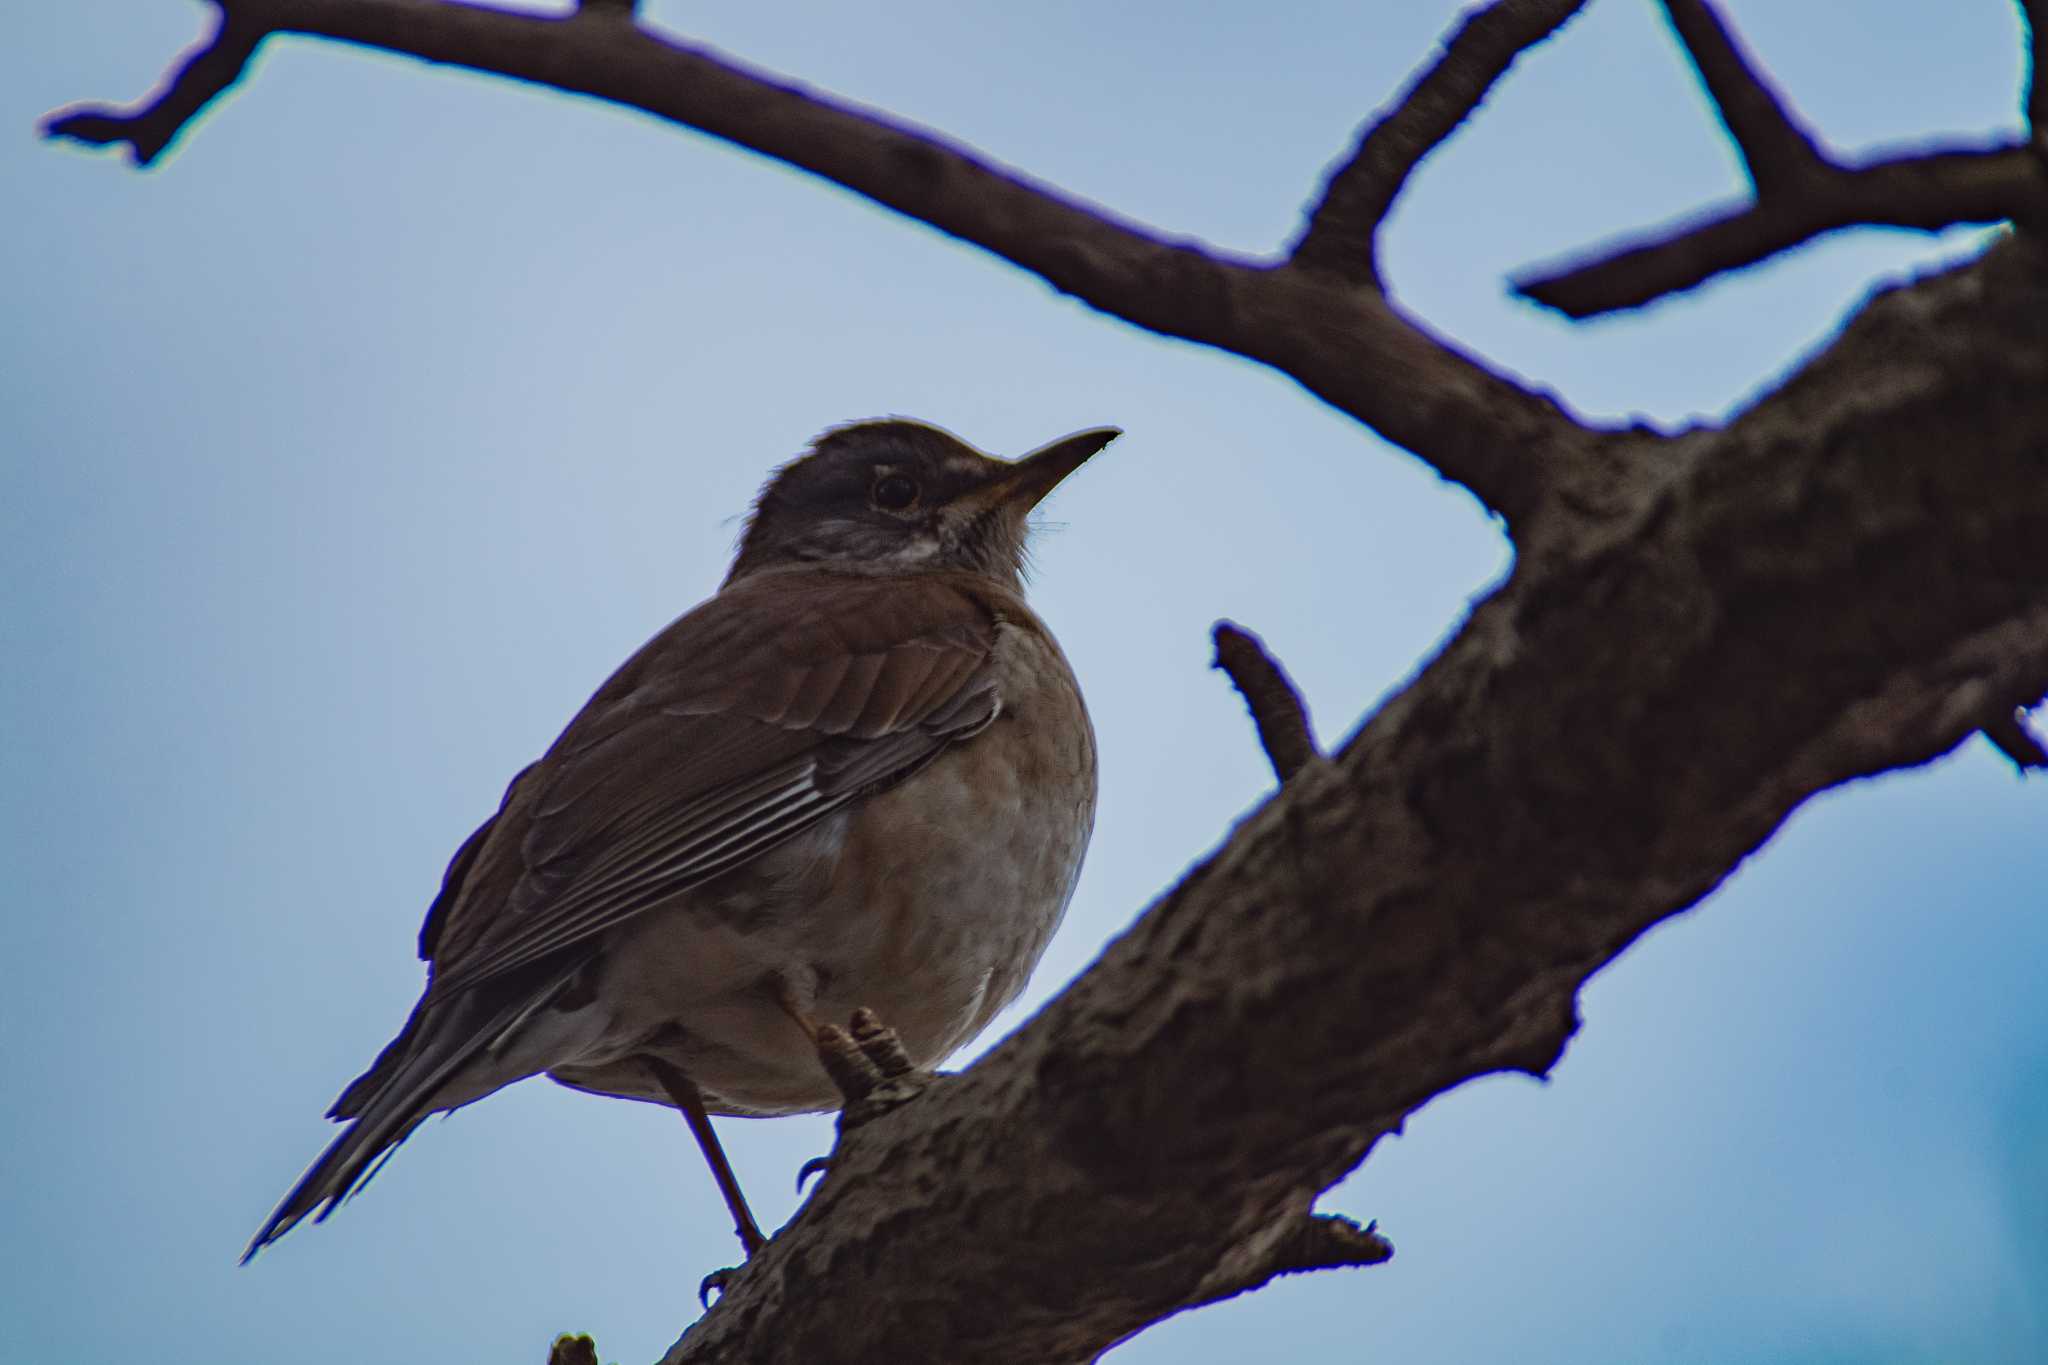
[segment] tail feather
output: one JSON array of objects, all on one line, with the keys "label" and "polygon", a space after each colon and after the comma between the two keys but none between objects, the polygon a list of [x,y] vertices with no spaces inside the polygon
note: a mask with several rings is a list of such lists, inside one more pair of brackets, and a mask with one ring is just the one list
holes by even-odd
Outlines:
[{"label": "tail feather", "polygon": [[363,1187],[393,1151],[433,1112],[481,1097],[473,1090],[452,1101],[443,1090],[466,1064],[501,1042],[501,1038],[565,987],[586,958],[546,974],[537,991],[516,993],[510,1000],[493,1001],[497,1009],[482,1008],[474,994],[446,1003],[450,1013],[430,1015],[424,1000],[395,1042],[384,1050],[368,1072],[351,1085],[330,1113],[351,1120],[278,1205],[242,1255],[243,1264],[309,1216],[321,1222],[342,1202]]}]

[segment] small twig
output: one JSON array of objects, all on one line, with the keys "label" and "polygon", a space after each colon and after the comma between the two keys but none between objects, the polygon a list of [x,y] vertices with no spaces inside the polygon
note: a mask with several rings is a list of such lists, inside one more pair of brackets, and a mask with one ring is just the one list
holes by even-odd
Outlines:
[{"label": "small twig", "polygon": [[1441,57],[1412,80],[1387,111],[1366,126],[1351,154],[1331,172],[1289,256],[1294,265],[1379,284],[1374,246],[1376,231],[1414,168],[1470,115],[1519,54],[1549,36],[1581,8],[1585,0],[1506,0],[1470,14],[1444,42]]},{"label": "small twig", "polygon": [[238,81],[269,28],[239,21],[233,13],[224,9],[213,33],[189,50],[181,62],[158,88],[133,105],[122,107],[93,103],[73,105],[47,116],[42,127],[46,136],[68,138],[95,146],[127,142],[136,165],[147,166],[159,157],[207,104]]},{"label": "small twig", "polygon": [[1983,726],[1982,731],[1986,739],[2015,764],[2021,776],[2030,771],[2048,771],[2048,750],[2030,728],[2025,708],[2014,707],[2011,711],[1998,713]]},{"label": "small twig", "polygon": [[1246,702],[1266,753],[1282,785],[1319,754],[1303,701],[1282,667],[1268,654],[1257,636],[1229,622],[1219,622],[1214,628],[1215,657],[1211,665],[1226,672]]},{"label": "small twig", "polygon": [[[2048,158],[2038,141],[2048,97],[2037,80],[2029,100],[2036,122],[2037,146],[2008,141],[1985,147],[1927,147],[1848,166],[1826,154],[1747,59],[1734,36],[1707,0],[1664,0],[1666,12],[1747,168],[1755,193],[1748,205],[1713,210],[1525,271],[1512,281],[1513,292],[1577,319],[1632,307],[1690,289],[1722,273],[1746,267],[1832,231],[1853,226],[1886,226],[1934,232],[1956,225],[2014,220],[2048,225]],[[2048,11],[2048,0],[2024,0],[2031,11]],[[2043,43],[2036,28],[2036,64]]]},{"label": "small twig", "polygon": [[1759,199],[1782,193],[1831,170],[1828,158],[1746,57],[1739,44],[1707,0],[1663,0],[1669,21],[1684,45],[1723,122],[1741,154]]}]

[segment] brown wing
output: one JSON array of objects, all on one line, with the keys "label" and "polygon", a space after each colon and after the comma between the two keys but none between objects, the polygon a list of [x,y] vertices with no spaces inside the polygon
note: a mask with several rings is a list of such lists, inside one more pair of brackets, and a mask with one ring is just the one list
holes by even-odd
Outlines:
[{"label": "brown wing", "polygon": [[602,687],[545,757],[515,780],[497,817],[460,850],[422,934],[422,950],[435,961],[430,1001],[557,954],[762,853],[866,792],[900,780],[993,719],[1000,706],[992,660],[996,616],[986,599],[949,579],[852,577],[821,570],[766,576],[734,586],[671,625]]}]

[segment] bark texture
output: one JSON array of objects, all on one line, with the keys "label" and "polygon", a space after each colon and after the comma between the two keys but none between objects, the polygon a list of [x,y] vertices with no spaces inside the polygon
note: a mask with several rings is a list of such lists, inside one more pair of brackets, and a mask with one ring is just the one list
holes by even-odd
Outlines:
[{"label": "bark texture", "polygon": [[1704,0],[1667,0],[1671,18],[1753,173],[1756,204],[1520,287],[1575,314],[1643,302],[1851,222],[2016,221],[1974,262],[1879,292],[1784,386],[1719,428],[1596,430],[1434,337],[1386,300],[1372,242],[1408,171],[1467,116],[1519,52],[1566,23],[1571,0],[1505,0],[1476,12],[1333,172],[1288,257],[1241,261],[1142,232],[928,133],[794,89],[638,27],[623,4],[549,20],[433,0],[232,0],[216,37],[137,110],[78,108],[55,117],[50,132],[157,156],[273,31],[308,32],[504,73],[625,103],[790,161],[999,254],[1118,317],[1267,362],[1429,462],[1506,518],[1518,549],[1514,570],[1421,674],[1327,758],[1315,751],[1298,698],[1251,636],[1219,633],[1219,660],[1244,690],[1284,785],[1040,1015],[977,1065],[847,1132],[813,1198],[665,1357],[665,1362],[1084,1361],[1161,1318],[1292,1271],[1378,1262],[1392,1251],[1374,1230],[1312,1213],[1313,1201],[1428,1099],[1490,1071],[1547,1072],[1573,1032],[1578,988],[1646,929],[1704,898],[1804,800],[1841,782],[1934,759],[1981,728],[2023,767],[2044,752],[2015,714],[2048,691],[2048,244],[2048,102],[2034,85],[2030,139],[1842,168],[1816,146]]},{"label": "bark texture", "polygon": [[1547,1071],[1574,1029],[1577,988],[1647,928],[1702,898],[1809,796],[1848,779],[1937,757],[2005,707],[2048,690],[2048,255],[2016,239],[1971,266],[1875,298],[1824,357],[1728,428],[1646,446],[1632,492],[1496,591],[1428,669],[1328,760],[1303,770],[1021,1033],[911,1106],[846,1135],[815,1198],[665,1361],[1083,1360],[1268,1257],[1300,1226],[1313,1201],[1428,1098],[1490,1071]]}]

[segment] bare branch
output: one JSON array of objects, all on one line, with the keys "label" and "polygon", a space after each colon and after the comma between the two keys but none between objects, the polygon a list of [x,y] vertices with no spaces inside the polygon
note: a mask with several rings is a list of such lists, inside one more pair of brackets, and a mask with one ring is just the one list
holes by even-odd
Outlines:
[{"label": "bare branch", "polygon": [[[1597,493],[1588,513],[1535,518],[1537,554],[1519,529],[1515,567],[1425,669],[1326,761],[1307,764],[1031,1022],[961,1074],[934,1078],[915,1101],[843,1128],[828,1172],[799,1216],[738,1272],[727,1294],[670,1351],[668,1361],[1087,1360],[1151,1322],[1295,1268],[1369,1262],[1374,1232],[1309,1217],[1311,1202],[1432,1096],[1503,1068],[1547,1072],[1576,1026],[1576,991],[1647,928],[1699,901],[1809,796],[1853,778],[1930,760],[1987,725],[1987,700],[2048,692],[2048,482],[2037,477],[2048,402],[2048,243],[2016,233],[1972,264],[1878,295],[1823,354],[1724,429],[1688,432],[1680,459],[1650,434],[1594,433],[1425,332],[1340,270],[1236,260],[1151,235],[923,131],[817,97],[622,23],[513,14],[439,0],[230,0],[235,24],[333,37],[608,98],[784,159],[999,254],[1118,317],[1274,364],[1519,519]],[[2012,193],[2005,152],[1930,156],[1841,176],[1985,182]],[[1421,113],[1360,172],[1357,203],[1369,217],[1434,126]],[[171,101],[97,117],[177,123],[204,104],[205,81]],[[1649,468],[1656,478],[1587,484],[1584,468]],[[845,1267],[859,1266],[863,1298],[849,1309]],[[1358,230],[1336,209],[1333,242]]]},{"label": "bare branch", "polygon": [[1279,781],[1283,784],[1319,754],[1303,701],[1282,666],[1268,654],[1258,636],[1229,622],[1219,622],[1212,631],[1215,653],[1212,666],[1225,672],[1244,698],[1265,751]]},{"label": "bare branch", "polygon": [[214,98],[237,82],[268,28],[239,21],[232,11],[223,10],[213,34],[192,48],[163,83],[140,102],[125,109],[97,104],[74,105],[48,116],[42,126],[46,135],[97,145],[127,142],[136,165],[148,166],[173,143],[179,134]]},{"label": "bare branch", "polygon": [[1390,109],[1364,128],[1352,153],[1332,171],[1289,256],[1294,265],[1380,286],[1374,249],[1377,230],[1413,169],[1477,108],[1489,90],[1522,52],[1547,38],[1580,9],[1585,0],[1508,0],[1472,12],[1444,41],[1441,57],[1412,80]]},{"label": "bare branch", "polygon": [[[1806,799],[1836,783],[1944,754],[1983,726],[1985,698],[2048,693],[2048,482],[2035,477],[2048,402],[2048,245],[2017,233],[1971,265],[1878,296],[1821,357],[1723,431],[1700,431],[1633,511],[1549,555],[1526,558],[1420,675],[1335,754],[1302,770],[1023,1029],[916,1100],[844,1135],[814,1196],[666,1357],[667,1365],[744,1359],[766,1365],[921,1359],[1083,1361],[1228,1279],[1218,1267],[1283,1228],[1429,1097],[1489,1071],[1549,1068],[1575,1026],[1574,996],[1585,979],[1652,925],[1704,897]],[[860,1265],[867,1294],[847,1311],[844,1266]],[[1024,1254],[1057,1227],[1057,1255]]]},{"label": "bare branch", "polygon": [[1811,136],[1796,120],[1765,80],[1750,63],[1708,0],[1663,0],[1668,18],[1682,41],[1723,122],[1742,155],[1759,198],[1790,190],[1825,173],[1829,163]]},{"label": "bare branch", "polygon": [[1663,0],[1670,18],[1748,169],[1755,193],[1750,205],[1713,210],[1558,261],[1534,266],[1511,281],[1514,293],[1577,318],[1634,307],[1695,287],[1716,275],[1749,266],[1829,232],[1853,226],[1885,226],[1935,232],[1960,224],[1993,223],[2010,219],[2048,228],[2048,156],[2030,155],[2025,143],[2009,142],[1986,147],[1932,147],[1845,165],[1825,155],[1752,66],[1708,0]]},{"label": "bare branch", "polygon": [[2011,218],[2048,222],[2048,178],[2023,144],[2007,144],[1996,148],[1945,150],[1906,155],[1855,168],[1830,168],[1825,178],[1794,193],[1716,212],[1556,263],[1536,266],[1511,281],[1514,292],[1576,318],[1635,307],[1697,286],[1716,275],[1751,265],[1830,232],[1853,226],[1885,226],[1935,232],[1960,224],[1992,223]]},{"label": "bare branch", "polygon": [[[927,131],[818,95],[632,25],[576,13],[557,19],[442,0],[227,0],[237,32],[320,36],[520,79],[633,107],[800,167],[1008,260],[1105,312],[1153,331],[1223,348],[1274,367],[1467,488],[1513,525],[1527,521],[1600,441],[1544,395],[1530,392],[1435,337],[1372,291],[1332,289],[1328,275],[1222,255],[1190,241],[1169,241]],[[68,137],[147,123],[157,148],[235,74],[211,68],[175,83],[177,96],[136,113],[81,107],[61,116],[48,130]]]}]

